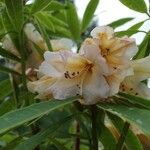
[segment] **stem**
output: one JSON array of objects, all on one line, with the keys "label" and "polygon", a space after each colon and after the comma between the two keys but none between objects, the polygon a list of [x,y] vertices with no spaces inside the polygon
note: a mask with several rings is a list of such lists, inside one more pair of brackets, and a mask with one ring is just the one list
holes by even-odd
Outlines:
[{"label": "stem", "polygon": [[95,105],[92,105],[91,108],[91,113],[92,127],[92,150],[98,150],[98,142],[97,127],[97,109]]},{"label": "stem", "polygon": [[[77,137],[75,143],[75,150],[80,150],[80,137]],[[77,121],[76,129],[76,133],[79,134],[80,132],[80,125]]]},{"label": "stem", "polygon": [[130,125],[128,122],[125,122],[123,129],[117,144],[116,146],[116,150],[121,150],[123,146],[124,142],[128,132]]}]

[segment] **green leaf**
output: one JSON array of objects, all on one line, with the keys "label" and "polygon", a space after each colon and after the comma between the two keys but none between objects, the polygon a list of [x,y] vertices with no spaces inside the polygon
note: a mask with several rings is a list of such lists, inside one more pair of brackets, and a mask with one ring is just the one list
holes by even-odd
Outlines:
[{"label": "green leaf", "polygon": [[4,49],[0,47],[0,55],[7,58],[20,62],[21,61],[20,58],[19,58],[15,55]]},{"label": "green leaf", "polygon": [[21,74],[12,69],[9,68],[2,65],[0,65],[0,72],[9,73],[11,73],[17,75],[21,75]]},{"label": "green leaf", "polygon": [[41,32],[43,37],[45,41],[49,51],[52,51],[52,48],[49,37],[45,29],[42,25],[40,21],[39,21],[37,17],[36,22],[40,31]]},{"label": "green leaf", "polygon": [[106,150],[115,150],[116,145],[116,141],[114,137],[108,128],[102,124],[100,124],[100,129],[102,130],[99,131],[100,135],[100,137],[99,137],[101,142],[103,145],[105,149]]},{"label": "green leaf", "polygon": [[126,23],[134,19],[134,18],[129,17],[127,18],[123,18],[113,22],[107,25],[110,26],[115,29],[116,28],[120,26],[125,24]]},{"label": "green leaf", "polygon": [[131,9],[142,13],[146,13],[147,12],[147,8],[145,3],[144,0],[119,0],[120,2],[126,6]]},{"label": "green leaf", "polygon": [[7,113],[4,115],[0,117],[0,134],[1,134],[9,130],[18,126],[34,119],[42,116],[49,113],[54,110],[62,107],[73,102],[73,101],[77,100],[77,97],[72,97],[74,98],[69,98],[63,101],[55,100],[43,102],[31,105],[27,107],[26,107]]},{"label": "green leaf", "polygon": [[23,1],[21,0],[5,0],[6,8],[7,6],[7,11],[12,23],[13,23],[14,26],[17,32],[18,30],[20,31],[22,27],[23,23]]},{"label": "green leaf", "polygon": [[66,8],[65,5],[64,6],[61,2],[55,1],[51,1],[51,2],[47,7],[42,10],[45,11],[58,11]]},{"label": "green leaf", "polygon": [[86,30],[86,29],[89,25],[93,17],[95,11],[98,5],[99,1],[100,0],[90,0],[90,1],[87,6],[85,11],[84,14],[82,22],[82,32]]},{"label": "green leaf", "polygon": [[34,1],[33,5],[31,9],[31,13],[33,14],[34,13],[38,13],[36,12],[41,11],[45,9],[51,4],[51,0],[35,0],[35,3]]},{"label": "green leaf", "polygon": [[1,116],[6,113],[10,111],[14,108],[14,103],[12,99],[8,99],[10,100],[7,100],[2,103],[1,102],[0,109],[0,116]]},{"label": "green leaf", "polygon": [[139,48],[139,50],[134,58],[135,59],[139,59],[149,55],[150,51],[150,33],[148,33],[144,38],[144,39],[140,45]]},{"label": "green leaf", "polygon": [[141,31],[135,30],[124,30],[126,31],[121,31],[114,33],[117,35],[115,36],[121,37],[127,35],[125,36],[130,36],[139,32]]},{"label": "green leaf", "polygon": [[139,22],[130,27],[128,30],[137,30],[143,25],[146,20]]},{"label": "green leaf", "polygon": [[13,90],[11,84],[10,80],[8,79],[1,81],[0,84],[0,100],[4,99],[5,97],[11,94]]},{"label": "green leaf", "polygon": [[61,127],[65,125],[68,121],[72,120],[74,115],[70,115],[72,116],[64,117],[66,118],[59,120],[61,121],[57,121],[57,122],[52,124],[47,128],[42,131],[41,131],[35,135],[19,144],[15,149],[16,150],[31,150],[35,148],[36,146],[47,138],[51,137],[54,132],[55,134],[55,130],[56,131]]},{"label": "green leaf", "polygon": [[38,12],[40,13],[36,13],[35,16],[38,20],[40,24],[46,28],[46,29],[54,32],[55,31],[54,26],[51,20],[52,19],[50,19],[48,14],[44,12]]},{"label": "green leaf", "polygon": [[150,116],[149,118],[150,114],[150,110],[145,109],[141,109],[132,107],[132,108],[126,106],[120,105],[99,105],[99,107],[113,114],[118,116],[123,119],[126,120],[132,124],[132,123],[139,127],[146,135],[150,136]]},{"label": "green leaf", "polygon": [[127,94],[125,93],[121,93],[120,91],[119,95],[125,98],[130,101],[130,102],[134,104],[138,104],[146,108],[150,109],[150,100],[145,99],[141,97],[136,96]]},{"label": "green leaf", "polygon": [[[125,145],[126,145],[128,150],[134,150],[132,149],[139,150],[143,150],[142,146],[138,138],[133,132],[131,129],[129,129],[125,140]],[[115,126],[119,132],[120,133],[121,133],[124,125],[124,121],[120,118],[119,117],[112,114],[108,113],[108,115],[112,122]]]},{"label": "green leaf", "polygon": [[69,28],[70,31],[74,40],[77,42],[79,41],[80,37],[80,24],[77,13],[75,6],[76,5],[71,4],[73,3],[67,2],[67,5],[68,9],[66,10],[67,20],[67,21]]},{"label": "green leaf", "polygon": [[57,140],[54,138],[50,137],[50,141],[60,150],[67,150],[67,148]]}]

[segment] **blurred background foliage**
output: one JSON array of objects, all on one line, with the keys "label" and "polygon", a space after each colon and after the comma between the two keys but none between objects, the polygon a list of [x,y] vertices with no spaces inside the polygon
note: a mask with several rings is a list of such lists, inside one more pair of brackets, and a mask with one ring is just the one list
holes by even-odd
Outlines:
[{"label": "blurred background foliage", "polygon": [[[37,99],[34,99],[34,95],[27,90],[27,83],[26,70],[28,67],[35,68],[39,62],[34,61],[34,57],[42,59],[44,51],[43,47],[34,41],[31,40],[25,33],[24,28],[27,23],[32,23],[37,31],[41,34],[49,51],[53,51],[50,39],[69,38],[74,42],[74,47],[79,49],[81,42],[88,36],[90,32],[97,24],[97,20],[93,19],[94,13],[100,1],[98,0],[90,0],[87,6],[82,19],[79,19],[76,7],[73,1],[65,0],[36,0],[30,4],[28,0],[0,0],[0,117],[0,150],[53,150],[69,150],[73,149],[78,150],[95,150],[92,146],[91,115],[90,106],[83,106],[76,102],[76,97],[70,98],[65,101],[41,101]],[[99,148],[106,150],[124,149],[125,150],[150,150],[150,101],[146,99],[130,95],[124,93],[120,93],[112,98],[116,102],[110,103],[98,104],[95,109],[97,110],[97,116],[96,125],[99,142]],[[150,32],[141,31],[140,28],[150,17],[149,6],[146,6],[144,0],[120,0],[124,5],[131,9],[147,15],[147,20],[139,22],[130,27],[125,31],[116,32],[117,35],[121,37],[125,35],[131,36],[139,32],[144,32],[146,35],[142,42],[139,46],[139,50],[134,59],[142,58],[149,55],[150,51]],[[132,20],[134,18],[123,18],[109,24],[114,29]],[[12,46],[7,43],[6,44],[12,51],[4,48],[4,39],[9,37],[10,38],[15,47],[16,51],[14,52]],[[131,129],[127,130],[129,126],[129,124]]]}]

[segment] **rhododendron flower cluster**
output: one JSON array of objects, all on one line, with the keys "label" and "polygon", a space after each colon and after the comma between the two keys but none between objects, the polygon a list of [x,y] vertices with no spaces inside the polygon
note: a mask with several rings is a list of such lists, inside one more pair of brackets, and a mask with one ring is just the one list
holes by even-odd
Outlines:
[{"label": "rhododendron flower cluster", "polygon": [[[82,97],[78,100],[82,103],[88,105],[94,104],[101,101],[106,99],[116,94],[121,90],[129,92],[125,87],[125,86],[133,90],[136,94],[138,92],[138,88],[135,88],[137,82],[136,77],[134,83],[127,81],[133,78],[137,73],[139,74],[140,70],[136,64],[143,63],[144,59],[142,60],[133,61],[132,59],[138,50],[134,39],[126,37],[120,38],[116,37],[112,28],[107,26],[103,26],[101,27],[96,27],[91,33],[92,38],[87,38],[82,44],[79,53],[74,53],[70,51],[64,49],[60,51],[54,52],[46,51],[44,55],[44,60],[40,66],[38,72],[38,80],[33,82],[28,82],[28,89],[34,93],[38,92],[37,98],[46,99],[53,98],[61,100],[73,96],[79,95]],[[149,77],[149,73],[145,74],[138,81]]]}]

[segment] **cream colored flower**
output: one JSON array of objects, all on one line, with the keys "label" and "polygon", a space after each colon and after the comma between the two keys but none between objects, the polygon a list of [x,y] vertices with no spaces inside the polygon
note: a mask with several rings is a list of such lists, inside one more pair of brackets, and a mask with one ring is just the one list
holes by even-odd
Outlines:
[{"label": "cream colored flower", "polygon": [[150,90],[145,83],[144,83],[140,81],[144,81],[146,79],[150,78],[150,56],[147,56],[147,57],[140,59],[131,61],[131,67],[132,67],[134,71],[134,75],[126,77],[124,81],[122,83],[120,87],[120,89],[121,91],[136,95],[142,96],[146,98],[150,98]]},{"label": "cream colored flower", "polygon": [[50,42],[52,46],[53,51],[66,50],[71,50],[72,46],[73,48],[73,44],[72,40],[65,38],[59,38],[61,39],[50,40]]},{"label": "cream colored flower", "polygon": [[43,50],[48,50],[47,46],[43,38],[40,33],[39,33],[35,27],[32,23],[27,23],[24,28],[24,31],[28,39],[33,42],[33,43],[37,45]]},{"label": "cream colored flower", "polygon": [[[48,48],[46,44],[46,43],[41,35],[37,30],[33,24],[31,23],[27,23],[25,26],[24,31],[28,39],[40,47],[41,49],[46,51],[47,49],[48,51]],[[72,48],[73,44],[73,42],[69,39],[65,38],[61,38],[59,39],[51,40],[49,41],[52,46],[53,51],[66,50],[70,50]]]},{"label": "cream colored flower", "polygon": [[17,56],[20,56],[17,49],[14,44],[12,40],[8,34],[3,38],[2,44],[2,48],[3,48],[8,51]]},{"label": "cream colored flower", "polygon": [[90,49],[94,46],[92,45],[88,45],[86,50],[82,51],[82,55],[76,54],[69,51],[49,52],[45,52],[44,56],[45,60],[41,65],[39,69],[39,80],[38,80],[34,82],[29,82],[28,85],[29,90],[33,92],[37,92],[38,94],[38,98],[49,98],[52,96],[57,99],[64,99],[73,96],[80,95],[84,98],[81,101],[81,102],[88,105],[90,104],[94,104],[101,100],[101,98],[105,98],[108,97],[109,89],[108,85],[103,75],[107,74],[107,65],[105,65],[105,60],[101,57],[99,55],[97,49],[96,49],[92,51]]},{"label": "cream colored flower", "polygon": [[[129,38],[125,37],[121,38],[115,37],[114,32],[112,28],[107,26],[104,26],[100,27],[96,27],[96,28],[92,30],[91,35],[94,38],[92,39],[86,39],[81,49],[82,49],[87,46],[86,45],[87,43],[96,44],[99,51],[100,55],[102,55],[105,60],[107,65],[108,65],[109,71],[108,75],[104,76],[107,81],[109,85],[110,89],[110,96],[115,94],[118,93],[120,84],[126,76],[133,74],[133,71],[130,65],[130,61],[132,57],[136,54],[137,50],[137,47],[135,43],[134,39]],[[93,51],[93,49],[90,50]]]}]

